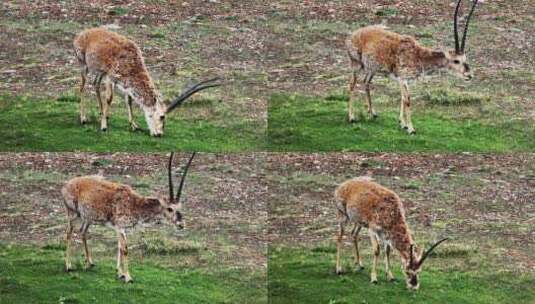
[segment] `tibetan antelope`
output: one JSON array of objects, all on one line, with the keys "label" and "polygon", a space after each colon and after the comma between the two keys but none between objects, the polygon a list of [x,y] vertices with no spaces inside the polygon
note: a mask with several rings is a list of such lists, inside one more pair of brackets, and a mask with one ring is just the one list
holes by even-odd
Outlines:
[{"label": "tibetan antelope", "polygon": [[424,252],[414,243],[411,233],[406,221],[402,202],[396,193],[374,182],[370,177],[359,177],[347,181],[338,186],[335,192],[335,198],[339,228],[337,240],[336,273],[340,274],[342,270],[340,262],[340,257],[345,224],[353,224],[351,235],[353,242],[354,261],[359,271],[363,267],[358,245],[358,235],[362,227],[367,227],[374,252],[374,257],[371,272],[371,283],[377,283],[377,276],[376,269],[380,252],[380,242],[384,247],[387,279],[391,281],[395,280],[390,268],[390,255],[392,247],[400,252],[402,263],[402,268],[406,278],[407,289],[417,290],[419,286],[418,277],[424,262],[435,247],[447,239],[443,239],[437,242]]},{"label": "tibetan antelope", "polygon": [[455,49],[443,51],[433,50],[419,44],[413,36],[401,35],[388,31],[380,26],[367,26],[352,33],[346,41],[346,47],[351,63],[352,74],[349,84],[348,116],[349,122],[355,122],[352,97],[357,81],[357,73],[363,70],[364,77],[362,82],[364,86],[368,108],[368,115],[375,119],[377,115],[373,108],[370,93],[370,86],[373,78],[376,73],[387,75],[392,79],[398,81],[401,92],[401,101],[399,121],[401,128],[406,129],[409,134],[416,134],[411,119],[411,105],[409,92],[408,81],[418,79],[416,78],[442,70],[447,70],[469,81],[473,76],[468,64],[465,52],[465,45],[469,23],[478,0],[474,0],[467,18],[461,43],[459,44],[457,22],[460,5],[462,0],[458,0],[454,15],[454,31]]},{"label": "tibetan antelope", "polygon": [[[212,87],[219,86],[218,78],[203,81],[189,88],[169,103],[165,103],[157,90],[147,69],[140,49],[136,43],[119,34],[107,30],[103,28],[93,28],[81,32],[74,39],[74,51],[81,68],[80,105],[80,120],[83,125],[88,121],[84,94],[86,81],[89,73],[96,75],[94,83],[98,102],[100,107],[101,123],[101,130],[106,132],[109,107],[112,101],[115,86],[124,94],[128,112],[129,123],[133,131],[139,129],[134,121],[132,111],[132,103],[139,105],[144,112],[146,121],[151,135],[158,137],[163,135],[166,115],[175,109],[196,92]],[[104,78],[107,93],[106,100],[102,101],[101,92],[101,84]]]},{"label": "tibetan antelope", "polygon": [[184,228],[183,219],[181,211],[182,207],[180,200],[187,172],[195,154],[192,154],[184,169],[176,196],[174,196],[172,173],[173,152],[171,154],[168,164],[169,197],[160,196],[156,197],[146,197],[142,196],[126,185],[110,182],[99,176],[89,176],[77,177],[69,180],[61,190],[68,219],[66,234],[65,270],[69,272],[72,268],[71,261],[71,242],[75,220],[81,219],[80,231],[85,253],[85,262],[87,269],[94,265],[87,243],[87,233],[91,224],[103,224],[113,228],[118,233],[118,246],[117,267],[118,277],[125,282],[133,282],[128,270],[126,229],[135,227],[138,223],[155,221],[162,217],[174,224],[180,229]]}]

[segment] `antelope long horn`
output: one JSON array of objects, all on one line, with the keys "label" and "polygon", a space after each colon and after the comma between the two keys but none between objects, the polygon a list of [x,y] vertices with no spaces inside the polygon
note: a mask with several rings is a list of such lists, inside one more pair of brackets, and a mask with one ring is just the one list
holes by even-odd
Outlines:
[{"label": "antelope long horn", "polygon": [[166,109],[166,113],[170,112],[180,105],[187,99],[194,94],[205,89],[213,87],[221,86],[222,84],[216,82],[221,79],[218,77],[214,77],[216,78],[209,79],[198,83],[185,90],[185,91],[171,102]]},{"label": "antelope long horn", "polygon": [[174,153],[172,152],[169,159],[168,166],[168,174],[169,190],[170,202],[173,202],[174,200],[174,191],[173,187],[172,170],[172,164],[174,156]]},{"label": "antelope long horn", "polygon": [[468,29],[470,20],[473,13],[477,4],[478,0],[473,0],[473,4],[470,12],[467,18],[463,34],[463,36],[460,49],[463,53],[465,48],[465,43]]},{"label": "antelope long horn", "polygon": [[181,182],[180,182],[176,197],[176,201],[177,203],[180,202],[180,199],[186,176],[189,168],[192,162],[194,157],[196,154],[196,152],[193,152],[186,165],[184,169],[184,171],[182,175]]},{"label": "antelope long horn", "polygon": [[419,265],[421,265],[426,259],[429,255],[434,249],[436,247],[443,242],[449,239],[450,238],[445,238],[437,242],[428,249],[422,256],[419,262]]},{"label": "antelope long horn", "polygon": [[458,54],[460,51],[459,39],[458,34],[458,27],[457,22],[458,18],[458,14],[460,6],[462,0],[459,0],[457,3],[454,15],[454,32],[455,48],[455,52]]}]

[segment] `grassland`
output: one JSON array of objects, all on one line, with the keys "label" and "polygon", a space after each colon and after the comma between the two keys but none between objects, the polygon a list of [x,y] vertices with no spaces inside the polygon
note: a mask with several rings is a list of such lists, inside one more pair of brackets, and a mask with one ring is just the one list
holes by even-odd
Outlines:
[{"label": "grassland", "polygon": [[[283,95],[273,95],[269,101],[268,149],[275,151],[383,151],[401,152],[420,151],[477,151],[484,152],[531,151],[535,150],[535,125],[526,120],[514,120],[501,116],[494,116],[495,120],[484,121],[477,116],[489,115],[485,105],[480,104],[486,102],[475,98],[477,105],[437,105],[430,101],[416,107],[412,120],[418,133],[412,137],[406,131],[400,128],[398,122],[399,112],[394,109],[400,107],[391,102],[379,100],[379,117],[373,120],[363,113],[363,103],[356,102],[361,111],[357,116],[360,120],[352,124],[347,122],[347,96],[328,96],[327,98]],[[434,95],[440,102],[454,102],[456,97],[439,99]]]},{"label": "grassland", "polygon": [[[83,265],[83,249],[75,228],[74,272],[65,273],[63,269],[65,218],[60,191],[62,184],[71,177],[100,172],[110,180],[125,183],[144,195],[166,194],[165,155],[116,153],[110,154],[62,153],[58,154],[4,153],[0,158],[0,295],[0,303],[174,303],[178,301],[186,303],[267,303],[266,276],[267,266],[266,245],[264,233],[266,218],[265,205],[262,201],[263,185],[250,172],[258,172],[261,165],[261,155],[237,155],[219,156],[208,154],[199,154],[192,165],[182,202],[186,229],[180,230],[165,222],[146,224],[128,231],[129,269],[135,283],[126,284],[117,279],[115,271],[117,246],[116,234],[111,228],[95,225],[91,226],[88,241],[96,266],[86,270]],[[177,165],[186,160],[184,154],[177,157]],[[236,187],[238,183],[249,187]]]},{"label": "grassland", "polygon": [[[443,154],[437,155],[421,154],[321,153],[311,154],[289,153],[270,155],[268,161],[271,174],[268,179],[268,186],[272,194],[268,202],[270,234],[268,288],[270,303],[531,303],[535,301],[531,286],[535,281],[535,268],[530,223],[535,211],[532,204],[535,169],[532,154],[469,155]],[[371,245],[365,229],[361,232],[359,246],[363,254],[364,270],[356,271],[354,267],[350,239],[346,236],[342,253],[343,275],[335,275],[335,242],[336,224],[333,194],[336,185],[349,178],[362,175],[371,176],[382,184],[396,191],[404,203],[407,219],[416,243],[426,248],[436,240],[446,237],[451,239],[438,247],[426,263],[421,275],[421,285],[418,292],[411,292],[406,289],[403,275],[400,270],[400,258],[398,252],[394,253],[392,270],[398,281],[394,283],[387,282],[382,257],[378,269],[378,285],[369,283],[372,258]]]},{"label": "grassland", "polygon": [[[259,151],[265,146],[266,115],[265,101],[256,94],[260,89],[258,85],[259,73],[251,64],[237,58],[234,45],[239,33],[232,32],[226,22],[207,22],[202,18],[191,20],[194,15],[184,15],[185,8],[175,11],[176,7],[164,2],[141,2],[124,5],[103,4],[100,8],[89,9],[84,1],[31,3],[24,1],[11,1],[0,6],[1,28],[0,62],[3,67],[0,71],[0,123],[6,127],[0,136],[3,151],[157,151],[182,150],[219,151]],[[121,96],[116,96],[110,119],[111,125],[107,133],[98,133],[98,110],[92,81],[86,86],[93,114],[91,122],[86,128],[77,125],[79,68],[72,52],[72,41],[77,33],[86,28],[111,24],[112,29],[129,37],[140,45],[149,71],[164,100],[172,99],[191,83],[216,76],[222,77],[228,85],[221,89],[212,89],[198,94],[169,116],[165,137],[159,140],[150,139],[147,132],[129,132],[124,104]],[[146,130],[144,115],[138,107],[134,106],[137,123]],[[249,54],[252,50],[244,48],[239,55]],[[212,42],[219,47],[215,48],[204,47]]]},{"label": "grassland", "polygon": [[[163,266],[157,256],[145,257],[142,261],[134,258],[131,272],[135,275],[133,284],[125,284],[116,279],[115,260],[110,256],[99,260],[97,266],[90,270],[82,270],[66,273],[62,270],[64,250],[60,247],[44,248],[25,246],[0,245],[0,303],[169,303],[174,303],[178,301],[186,303],[258,303],[259,299],[265,299],[262,282],[263,276],[259,273],[253,273],[231,269],[222,269],[200,270],[193,268]],[[182,259],[183,255],[175,254],[174,259]],[[242,280],[244,276],[248,278],[248,282]]]},{"label": "grassland", "polygon": [[509,9],[505,3],[480,3],[469,31],[467,43],[468,61],[476,77],[469,84],[446,73],[410,84],[412,100],[412,118],[417,134],[411,137],[398,127],[400,91],[397,83],[380,76],[374,78],[371,96],[380,118],[369,121],[364,113],[364,94],[355,92],[355,109],[360,112],[360,121],[353,124],[347,123],[347,85],[351,74],[344,42],[350,32],[366,25],[381,23],[393,31],[414,36],[424,45],[441,49],[452,48],[452,8],[446,3],[421,0],[401,3],[389,1],[356,2],[344,1],[322,5],[312,5],[316,10],[302,10],[296,15],[280,13],[270,22],[272,30],[280,34],[277,44],[282,45],[274,70],[278,72],[273,78],[278,83],[268,101],[268,148],[273,151],[484,151],[492,152],[513,151],[533,151],[534,117],[533,81],[535,76],[533,65],[535,58],[527,51],[533,41],[532,17],[522,13],[528,8],[524,6]]},{"label": "grassland", "polygon": [[115,151],[169,151],[173,150],[190,151],[249,151],[257,149],[263,145],[264,137],[258,130],[263,128],[257,121],[233,119],[228,112],[214,111],[211,116],[213,120],[200,119],[202,112],[218,102],[212,100],[200,100],[193,104],[188,105],[167,116],[165,134],[161,139],[149,136],[143,113],[137,109],[136,121],[144,130],[134,132],[130,130],[125,106],[120,102],[115,103],[109,122],[109,126],[107,132],[101,132],[97,105],[93,103],[91,121],[85,125],[79,124],[78,109],[78,98],[73,96],[61,97],[56,100],[0,96],[0,105],[4,105],[0,117],[0,124],[11,127],[1,129],[0,134],[2,141],[2,150],[7,151],[100,151],[104,152]]},{"label": "grassland", "polygon": [[[418,134],[414,137],[409,137],[396,127],[399,92],[396,84],[377,77],[372,94],[380,115],[377,121],[364,121],[351,125],[345,122],[345,103],[349,66],[343,46],[348,33],[364,25],[385,24],[396,32],[413,35],[425,46],[452,47],[452,9],[448,3],[425,0],[398,2],[388,0],[374,1],[279,1],[268,3],[259,1],[191,2],[140,1],[120,4],[104,1],[101,5],[89,7],[82,1],[31,1],[5,1],[0,7],[0,88],[1,92],[0,123],[13,127],[1,134],[10,145],[2,145],[2,150],[158,151],[172,148],[211,151],[268,150],[277,151],[348,151],[532,151],[535,102],[533,98],[534,58],[532,53],[534,20],[529,2],[488,2],[479,4],[471,26],[467,46],[468,59],[476,77],[470,84],[447,77],[435,78],[411,87],[414,123]],[[219,75],[230,82],[225,88],[203,93],[197,106],[187,106],[171,115],[167,139],[155,141],[127,131],[123,106],[113,108],[110,135],[98,133],[96,123],[81,129],[76,127],[77,107],[56,102],[62,96],[74,96],[78,80],[78,73],[71,46],[74,35],[83,29],[106,24],[140,44],[148,67],[162,95],[167,98],[174,96],[191,81]],[[72,147],[62,142],[72,137]]]},{"label": "grassland", "polygon": [[[440,256],[429,261],[421,275],[421,288],[416,292],[408,291],[398,263],[393,264],[393,269],[397,282],[387,282],[383,268],[378,272],[379,282],[376,286],[369,282],[369,271],[371,260],[371,253],[367,252],[366,258],[368,262],[364,270],[356,272],[346,263],[346,273],[339,275],[334,274],[335,246],[330,247],[300,248],[278,247],[270,248],[269,287],[269,303],[276,303],[401,303],[533,303],[535,297],[530,290],[535,281],[535,275],[517,273],[501,269],[492,264],[480,264],[482,257],[466,256],[465,251],[455,257]],[[478,269],[467,270],[467,265],[459,265],[468,260],[478,263]],[[346,254],[350,254],[350,250],[346,250]],[[351,259],[347,255],[346,260]]]}]

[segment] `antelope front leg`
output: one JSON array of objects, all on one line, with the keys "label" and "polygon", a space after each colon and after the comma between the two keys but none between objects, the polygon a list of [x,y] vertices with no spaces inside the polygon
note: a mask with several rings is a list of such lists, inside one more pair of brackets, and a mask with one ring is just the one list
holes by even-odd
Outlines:
[{"label": "antelope front leg", "polygon": [[374,109],[373,108],[371,97],[370,87],[372,79],[373,79],[373,74],[368,74],[365,79],[365,89],[366,97],[368,108],[368,113],[369,117],[374,119],[377,118],[377,115]]},{"label": "antelope front leg", "polygon": [[107,79],[106,84],[106,106],[107,104],[106,111],[106,119],[108,119],[109,118],[108,111],[111,106],[113,100],[114,94],[114,86],[113,82],[109,79]]},{"label": "antelope front leg", "polygon": [[118,278],[121,279],[123,278],[122,265],[121,243],[121,239],[120,234],[118,231],[118,235],[117,254],[117,262],[116,269]]},{"label": "antelope front leg", "polygon": [[385,249],[385,269],[387,276],[387,280],[391,281],[395,281],[395,279],[390,269],[390,258],[391,248],[390,244],[386,244]]},{"label": "antelope front leg", "polygon": [[354,263],[356,266],[356,270],[358,271],[363,269],[362,261],[360,256],[358,244],[358,235],[362,227],[361,225],[355,224],[352,233],[354,245],[354,251],[353,249],[354,255]]},{"label": "antelope front leg", "polygon": [[125,102],[127,107],[128,113],[128,118],[130,125],[132,131],[136,131],[140,129],[139,128],[135,122],[134,120],[132,106],[132,99],[130,95],[126,94],[125,95]]},{"label": "antelope front leg", "polygon": [[405,124],[404,128],[406,128],[408,133],[412,135],[416,133],[414,128],[412,124],[411,115],[411,106],[410,95],[407,82],[405,81],[400,81],[402,94],[402,106],[404,110],[402,114],[404,114],[404,120]]},{"label": "antelope front leg", "polygon": [[87,78],[87,69],[84,67],[82,67],[81,72],[81,82],[79,90],[80,94],[80,101],[79,105],[80,117],[80,124],[84,124],[88,121],[87,117],[85,99],[85,95],[84,97],[85,91],[85,86]]},{"label": "antelope front leg", "polygon": [[98,74],[95,84],[97,99],[100,107],[101,113],[101,131],[105,132],[107,129],[107,109],[108,107],[107,102],[103,102],[102,100],[101,93],[101,84],[103,76],[103,74],[99,75]]},{"label": "antelope front leg", "polygon": [[89,224],[84,222],[82,225],[81,231],[82,233],[82,241],[84,246],[85,254],[85,262],[86,268],[92,268],[94,265],[92,258],[91,253],[88,247],[87,242],[87,233],[89,226]]},{"label": "antelope front leg", "polygon": [[72,265],[70,260],[71,256],[72,240],[73,227],[73,223],[75,219],[71,219],[69,216],[66,232],[66,240],[65,261],[65,271],[68,272],[72,270]]},{"label": "antelope front leg", "polygon": [[337,245],[336,264],[336,274],[341,274],[342,272],[342,267],[340,261],[340,256],[341,254],[344,231],[344,223],[342,222],[339,223],[339,228],[337,238]]},{"label": "antelope front leg", "polygon": [[404,85],[402,80],[399,81],[401,97],[400,106],[400,110],[399,123],[401,128],[403,129],[407,129],[407,125],[405,119],[405,102],[404,104],[405,98],[405,92]]},{"label": "antelope front leg", "polygon": [[133,282],[133,280],[130,275],[129,273],[128,266],[128,249],[127,245],[126,234],[124,230],[123,230],[119,232],[119,235],[120,253],[122,264],[122,269],[120,279],[123,279],[125,283]]},{"label": "antelope front leg", "polygon": [[373,265],[372,263],[371,279],[371,283],[377,284],[377,266],[380,253],[380,247],[377,239],[373,232],[370,236],[371,241],[374,254]]},{"label": "antelope front leg", "polygon": [[349,85],[349,90],[348,109],[348,121],[351,123],[355,122],[353,108],[353,94],[355,86],[357,82],[357,76],[356,72],[353,72]]}]

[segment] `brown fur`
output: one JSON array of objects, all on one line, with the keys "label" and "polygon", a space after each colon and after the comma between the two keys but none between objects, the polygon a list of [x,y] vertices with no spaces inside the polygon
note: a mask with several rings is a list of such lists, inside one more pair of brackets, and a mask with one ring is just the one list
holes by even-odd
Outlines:
[{"label": "brown fur", "polygon": [[405,218],[404,207],[398,195],[394,192],[366,177],[360,177],[343,182],[335,191],[335,197],[339,230],[337,241],[337,252],[336,269],[337,273],[341,273],[340,255],[345,225],[351,223],[354,227],[351,234],[353,239],[355,262],[359,269],[363,267],[358,248],[358,237],[361,227],[367,227],[374,252],[374,257],[371,275],[371,282],[377,283],[377,274],[376,270],[378,258],[380,253],[380,243],[383,243],[386,254],[385,262],[388,280],[395,280],[390,269],[390,255],[391,247],[395,248],[400,254],[408,288],[415,290],[419,287],[418,277],[423,261],[422,252],[415,244]]},{"label": "brown fur", "polygon": [[406,223],[403,205],[397,194],[373,181],[360,178],[362,179],[352,179],[341,184],[336,190],[335,197],[342,205],[346,213],[350,210],[355,210],[358,215],[359,220],[359,224],[374,230],[382,230],[386,234],[386,238],[391,241],[393,246],[399,251],[403,258],[408,259],[409,248],[413,241],[410,231]]},{"label": "brown fur", "polygon": [[381,66],[380,72],[389,74],[393,74],[397,77],[409,78],[417,76],[429,69],[445,67],[447,62],[443,52],[435,51],[420,45],[413,37],[399,34],[385,30],[381,27],[377,26],[366,27],[354,32],[349,39],[351,48],[358,50],[361,55],[369,56],[375,59]]},{"label": "brown fur", "polygon": [[162,207],[157,199],[143,197],[136,192],[129,186],[106,181],[100,177],[86,176],[75,178],[68,181],[62,191],[64,197],[72,197],[75,205],[66,203],[66,207],[71,211],[77,213],[87,212],[87,214],[81,214],[85,219],[93,222],[108,223],[113,226],[124,227],[133,226],[142,220],[157,216],[161,213]]},{"label": "brown fur", "polygon": [[[160,96],[145,65],[141,51],[137,44],[123,36],[103,28],[93,28],[81,32],[75,38],[73,44],[76,57],[81,66],[80,109],[80,120],[84,124],[87,120],[84,97],[85,84],[89,73],[96,75],[95,82],[95,87],[101,111],[101,131],[107,131],[108,108],[112,101],[115,86],[121,89],[125,95],[125,101],[128,107],[129,119],[132,130],[139,129],[133,120],[131,107],[133,102],[139,105],[145,113],[146,119],[151,135],[160,137],[163,133],[164,121],[167,108]],[[107,100],[102,102],[100,88],[102,79],[106,79]]]},{"label": "brown fur", "polygon": [[372,106],[370,85],[375,74],[383,74],[395,79],[399,82],[401,93],[400,116],[399,121],[402,128],[406,129],[409,134],[415,133],[411,117],[411,102],[408,85],[408,81],[441,70],[446,69],[467,80],[473,78],[464,54],[453,51],[437,51],[420,45],[413,37],[399,34],[386,30],[380,26],[368,26],[353,32],[346,41],[346,49],[348,53],[353,71],[349,85],[348,117],[350,122],[354,121],[352,96],[358,81],[357,72],[363,71],[365,75],[362,81],[365,90],[368,107],[368,114],[374,118],[378,116]]},{"label": "brown fur", "polygon": [[64,200],[68,221],[66,236],[66,246],[65,269],[68,271],[72,269],[70,258],[71,254],[73,225],[75,220],[79,218],[82,222],[80,230],[85,251],[87,268],[93,266],[91,254],[87,245],[86,235],[91,224],[105,224],[117,230],[119,240],[118,251],[117,269],[119,277],[126,282],[133,281],[128,270],[126,230],[141,222],[152,221],[163,215],[182,229],[182,217],[179,212],[180,204],[171,204],[168,199],[144,197],[136,192],[129,186],[108,181],[99,176],[85,176],[70,179],[61,190]]},{"label": "brown fur", "polygon": [[156,89],[145,65],[141,51],[137,44],[123,36],[107,30],[103,28],[92,28],[79,33],[74,40],[74,45],[78,59],[87,65],[91,65],[96,71],[103,72],[114,81],[123,83],[125,87],[134,87],[141,96],[144,105],[149,106],[155,106],[157,96]]}]

